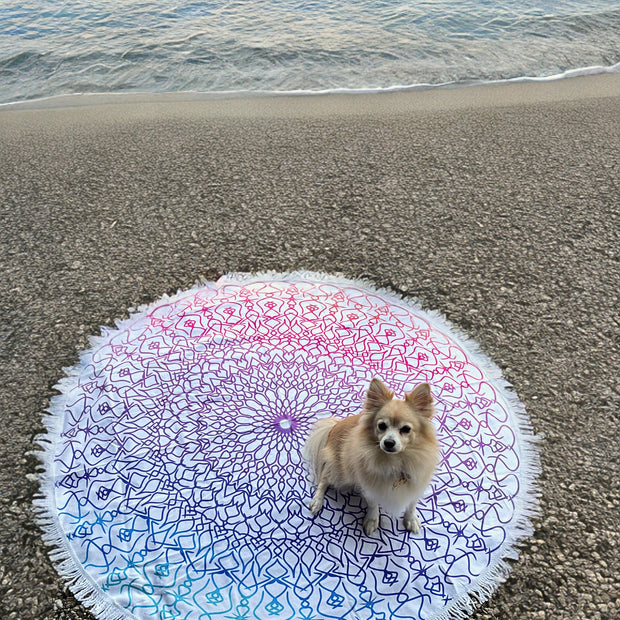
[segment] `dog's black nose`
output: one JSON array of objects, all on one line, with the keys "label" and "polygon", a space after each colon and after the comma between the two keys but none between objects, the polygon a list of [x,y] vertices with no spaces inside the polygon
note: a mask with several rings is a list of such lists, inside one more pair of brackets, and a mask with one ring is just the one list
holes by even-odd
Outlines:
[{"label": "dog's black nose", "polygon": [[383,443],[384,449],[389,452],[393,451],[395,446],[395,442],[394,440],[386,439]]}]

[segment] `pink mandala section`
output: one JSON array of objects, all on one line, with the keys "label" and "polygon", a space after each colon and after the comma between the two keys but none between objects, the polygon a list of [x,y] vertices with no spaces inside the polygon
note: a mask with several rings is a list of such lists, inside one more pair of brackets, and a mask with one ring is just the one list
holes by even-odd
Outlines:
[{"label": "pink mandala section", "polygon": [[[507,558],[516,558],[515,545],[532,531],[529,519],[536,511],[537,456],[526,413],[495,367],[476,347],[440,317],[389,292],[362,282],[319,274],[298,272],[286,274],[230,275],[143,308],[112,330],[106,328],[58,387],[47,421],[48,434],[38,439],[44,450],[43,498],[38,504],[47,542],[53,544],[59,572],[98,618],[217,619],[325,619],[458,618],[470,611],[477,600],[484,600],[508,572]],[[359,411],[368,382],[377,375],[401,395],[422,381],[430,382],[437,407],[435,423],[443,458],[418,510],[424,530],[415,537],[403,529],[399,520],[382,514],[380,531],[368,538],[361,529],[364,507],[358,496],[328,492],[325,509],[314,519],[307,508],[312,491],[300,450],[316,419],[330,415],[342,417]]]}]

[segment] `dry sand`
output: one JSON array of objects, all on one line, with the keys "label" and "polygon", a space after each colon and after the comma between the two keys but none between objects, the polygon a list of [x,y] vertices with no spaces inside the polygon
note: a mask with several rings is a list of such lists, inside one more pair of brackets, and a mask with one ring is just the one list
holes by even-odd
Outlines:
[{"label": "dry sand", "polygon": [[32,438],[42,430],[41,415],[65,366],[74,365],[89,336],[133,307],[227,271],[311,269],[365,278],[423,302],[467,332],[502,369],[519,394],[542,441],[542,513],[509,578],[476,613],[474,618],[596,619],[618,617],[618,450],[619,358],[618,341],[620,158],[620,74],[538,82],[374,95],[253,98],[205,101],[186,96],[80,97],[0,109],[0,416],[0,617],[14,620],[90,618],[56,575],[33,520],[32,499],[37,490]]}]

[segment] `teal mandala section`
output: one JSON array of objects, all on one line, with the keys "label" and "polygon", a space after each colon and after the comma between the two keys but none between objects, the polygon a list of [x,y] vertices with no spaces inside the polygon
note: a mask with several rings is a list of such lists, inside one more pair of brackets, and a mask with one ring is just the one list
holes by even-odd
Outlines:
[{"label": "teal mandala section", "polygon": [[[536,509],[535,476],[539,467],[525,412],[492,363],[440,317],[386,291],[376,290],[367,283],[310,273],[227,276],[146,307],[97,338],[60,383],[47,418],[48,434],[38,438],[44,449],[40,518],[59,570],[79,598],[101,619],[214,620],[372,620],[460,617],[488,595],[507,572],[506,557],[516,558],[514,545],[531,531],[529,519]],[[401,395],[423,380],[430,382],[437,407],[435,423],[443,457],[418,509],[424,530],[415,536],[405,531],[397,518],[382,514],[380,529],[369,538],[362,531],[364,507],[358,495],[329,492],[322,512],[313,519],[307,507],[313,491],[300,452],[315,420],[330,415],[342,417],[359,412],[366,386],[377,375]]]}]

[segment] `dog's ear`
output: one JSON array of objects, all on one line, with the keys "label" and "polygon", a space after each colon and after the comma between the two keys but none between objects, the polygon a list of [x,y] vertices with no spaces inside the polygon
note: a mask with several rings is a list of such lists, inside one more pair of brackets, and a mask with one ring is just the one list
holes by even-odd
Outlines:
[{"label": "dog's ear", "polygon": [[432,417],[434,413],[433,398],[430,391],[430,385],[427,383],[423,383],[419,385],[412,391],[406,394],[405,400],[425,417],[430,418]]},{"label": "dog's ear", "polygon": [[373,378],[367,391],[365,403],[364,407],[367,412],[372,413],[376,412],[384,405],[394,397],[394,392],[390,391],[378,378]]}]

